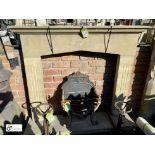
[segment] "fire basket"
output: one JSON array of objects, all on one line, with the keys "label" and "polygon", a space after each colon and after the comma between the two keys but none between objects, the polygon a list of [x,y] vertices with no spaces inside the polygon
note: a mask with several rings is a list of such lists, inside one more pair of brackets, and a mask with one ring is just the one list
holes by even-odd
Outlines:
[{"label": "fire basket", "polygon": [[70,75],[67,77],[67,81],[62,85],[62,104],[64,108],[64,110],[68,113],[69,119],[69,127],[71,124],[72,120],[72,116],[76,116],[78,118],[83,119],[89,115],[90,115],[90,120],[93,126],[97,124],[97,121],[94,121],[93,118],[93,113],[98,109],[100,104],[101,104],[101,97],[97,95],[95,89],[94,84],[90,81],[88,76],[79,72],[77,72]]}]

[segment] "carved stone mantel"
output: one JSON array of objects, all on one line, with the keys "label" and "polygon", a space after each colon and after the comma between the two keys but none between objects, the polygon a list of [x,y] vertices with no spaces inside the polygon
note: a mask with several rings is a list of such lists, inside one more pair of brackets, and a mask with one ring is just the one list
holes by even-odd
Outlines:
[{"label": "carved stone mantel", "polygon": [[[47,55],[65,53],[76,51],[86,51],[104,53],[105,51],[105,43],[106,45],[109,37],[110,30],[111,31],[110,40],[107,51],[107,53],[110,53],[124,55],[135,55],[135,52],[137,48],[138,39],[142,32],[147,31],[147,32],[151,31],[151,27],[141,27],[137,26],[133,27],[125,26],[119,27],[121,26],[116,26],[111,29],[110,27],[87,27],[89,34],[88,38],[84,39],[79,35],[81,27],[77,26],[76,27],[70,26],[55,26],[51,27],[11,27],[11,30],[15,32],[20,34],[20,38],[22,43],[22,46],[24,57],[39,57],[45,55]],[[53,51],[51,51],[50,44],[53,48]]]},{"label": "carved stone mantel", "polygon": [[[147,32],[149,35],[152,29],[153,28],[142,26],[126,26],[102,27],[87,27],[89,34],[88,38],[84,39],[79,35],[81,27],[77,26],[53,26],[51,27],[9,27],[14,32],[20,34],[21,44],[24,59],[28,88],[30,100],[31,102],[36,101],[40,101],[45,102],[46,100],[44,89],[43,80],[43,73],[41,60],[41,56],[79,51],[87,51],[92,52],[103,53],[116,54],[120,56],[118,63],[117,73],[116,77],[115,86],[115,90],[114,94],[117,96],[124,93],[127,97],[132,94],[128,91],[127,85],[132,81],[132,68],[136,59],[136,56],[138,40],[142,32]],[[106,48],[108,40],[109,38],[109,44],[106,52]]]}]

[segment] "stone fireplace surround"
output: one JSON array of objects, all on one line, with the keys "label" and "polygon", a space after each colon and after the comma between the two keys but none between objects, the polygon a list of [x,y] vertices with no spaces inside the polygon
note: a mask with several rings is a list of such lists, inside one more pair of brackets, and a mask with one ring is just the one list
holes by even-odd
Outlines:
[{"label": "stone fireplace surround", "polygon": [[[104,43],[108,41],[109,33],[109,27],[88,27],[89,34],[88,38],[84,39],[79,35],[80,29],[78,26],[74,27],[64,26],[61,27],[55,26],[49,28],[47,27],[11,27],[12,31],[20,34],[21,44],[26,75],[27,81],[29,98],[31,102],[37,101],[46,102],[48,93],[45,84],[46,78],[44,74],[45,71],[44,64],[48,59],[59,57],[65,54],[65,56],[69,54],[69,57],[80,51],[82,53],[79,57],[79,61],[82,54],[89,51],[90,55],[94,53],[97,55],[105,55],[103,54],[112,55],[117,55],[116,68],[113,88],[112,99],[112,105],[119,97],[126,100],[132,96],[133,94],[131,87],[133,87],[134,81],[134,69],[137,61],[136,59],[139,54],[139,50],[137,46],[138,39],[141,33],[145,31],[149,34],[151,30],[149,27],[134,27],[126,26],[122,27],[118,26],[112,28],[111,32],[110,39],[107,51]],[[149,60],[143,71],[147,74]],[[147,84],[146,83],[146,74],[143,78],[143,85]],[[143,89],[139,88],[143,96]],[[142,102],[142,95],[138,102]],[[145,54],[148,56],[148,61],[151,54]],[[138,103],[135,107],[137,107],[142,103]],[[52,65],[54,61],[51,61]]]}]

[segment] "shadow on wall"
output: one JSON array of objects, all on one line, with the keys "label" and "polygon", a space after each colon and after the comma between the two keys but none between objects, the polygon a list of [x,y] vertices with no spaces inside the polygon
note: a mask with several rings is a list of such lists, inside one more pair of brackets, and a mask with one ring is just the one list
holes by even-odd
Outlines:
[{"label": "shadow on wall", "polygon": [[67,79],[67,77],[64,77],[62,83],[59,84],[55,92],[54,91],[54,95],[51,97],[49,94],[47,101],[52,104],[54,112],[54,114],[64,114],[63,108],[62,107],[62,103],[61,105],[62,101],[62,89],[61,89],[63,84]]},{"label": "shadow on wall", "polygon": [[6,91],[8,92],[0,92],[0,114],[2,112],[10,101],[13,101],[13,95],[11,91]]},{"label": "shadow on wall", "polygon": [[[132,85],[131,90],[132,93],[131,94],[128,98],[122,94],[118,96],[115,96],[115,100],[118,101],[124,101],[126,97],[126,101],[132,106],[133,110],[130,114],[131,117],[135,120],[140,114],[140,110],[142,102],[143,102],[142,99],[144,93],[144,89],[148,73],[149,65],[150,65],[151,51],[151,47],[140,47],[140,50],[136,52],[138,52],[138,54],[135,61],[136,61],[136,63],[134,67],[134,76]],[[150,96],[149,98],[151,98]]]},{"label": "shadow on wall", "polygon": [[115,101],[117,102],[121,101],[125,101],[126,96],[125,96],[122,94],[121,94],[118,96],[115,95]]},{"label": "shadow on wall", "polygon": [[138,51],[138,55],[136,59],[135,69],[134,71],[135,75],[133,80],[132,89],[132,95],[129,97],[131,105],[133,106],[133,110],[132,115],[136,118],[139,114],[140,108],[143,101],[142,100],[145,85],[148,73],[149,66],[151,57],[151,47],[140,47],[140,50]]},{"label": "shadow on wall", "polygon": [[[123,94],[121,94],[118,96],[115,95],[115,103],[114,104],[117,102],[125,102],[129,103],[126,105],[126,109],[127,111],[130,110],[131,107],[133,111],[133,107],[131,103],[131,96],[128,97],[128,98]],[[116,110],[115,106],[113,107],[112,107],[114,111]],[[128,114],[132,117],[131,113],[132,113],[132,110],[130,114],[129,112]],[[118,103],[118,105],[119,105],[119,104]],[[120,105],[121,105],[121,104],[120,103]],[[118,112],[118,111],[117,110],[117,112]]]},{"label": "shadow on wall", "polygon": [[26,79],[26,74],[25,70],[24,59],[22,50],[21,43],[20,35],[17,34],[17,39],[19,43],[19,47],[18,51],[19,49],[19,54],[21,66],[22,77],[23,81],[24,88],[25,96],[27,107],[28,116],[31,117],[32,117],[31,113],[30,102],[28,90],[28,87]]},{"label": "shadow on wall", "polygon": [[116,67],[118,55],[107,54],[105,58],[106,61],[105,70],[103,77],[104,85],[103,83],[103,88],[101,96],[102,100],[102,103],[99,109],[99,110],[103,111],[101,110],[109,110],[107,111],[111,110],[113,97],[114,85],[116,73]]}]

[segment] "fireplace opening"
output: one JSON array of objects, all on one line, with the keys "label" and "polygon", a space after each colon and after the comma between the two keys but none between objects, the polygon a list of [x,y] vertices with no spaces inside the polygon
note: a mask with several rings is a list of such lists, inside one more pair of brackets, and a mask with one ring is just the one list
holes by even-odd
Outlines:
[{"label": "fireplace opening", "polygon": [[[83,51],[79,51],[75,52],[62,54],[57,54],[50,56],[42,56],[43,73],[44,77],[44,82],[45,92],[48,100],[53,106],[55,114],[62,114],[63,112],[62,103],[63,99],[63,95],[62,88],[64,84],[67,80],[69,76],[79,72],[82,74],[87,75],[92,83],[93,86],[90,94],[81,94],[85,96],[80,96],[71,94],[67,99],[77,100],[85,98],[92,98],[96,99],[92,102],[96,102],[96,101],[100,95],[101,99],[101,104],[98,109],[97,111],[101,112],[104,111],[111,109],[114,93],[114,84],[116,73],[116,69],[117,59],[118,55],[102,53],[91,52]],[[81,87],[81,91],[82,90],[86,91],[87,87]],[[73,89],[75,88],[70,87]]]}]

